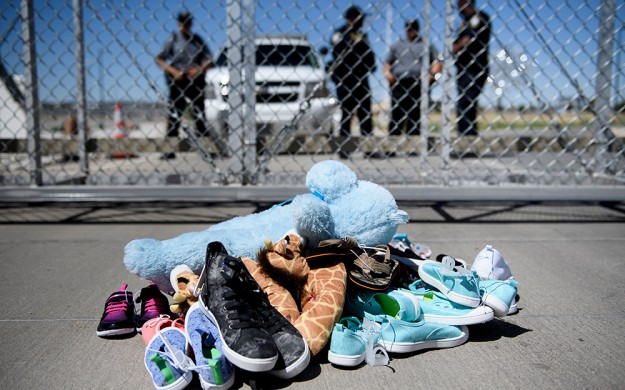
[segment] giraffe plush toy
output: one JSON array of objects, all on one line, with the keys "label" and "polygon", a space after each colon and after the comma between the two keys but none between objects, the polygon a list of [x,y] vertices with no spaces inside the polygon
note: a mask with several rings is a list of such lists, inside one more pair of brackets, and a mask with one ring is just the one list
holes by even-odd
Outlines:
[{"label": "giraffe plush toy", "polygon": [[125,246],[124,263],[129,271],[156,284],[162,291],[173,292],[169,277],[171,272],[177,265],[186,264],[198,275],[205,262],[205,248],[209,242],[220,241],[231,256],[254,258],[259,248],[263,247],[266,239],[275,242],[282,239],[286,232],[293,231],[305,239],[306,247],[315,248],[323,240],[351,237],[361,245],[372,246],[390,243],[399,225],[408,222],[408,214],[398,208],[394,198],[388,190],[371,182],[357,179],[356,174],[343,163],[333,160],[326,160],[314,164],[306,175],[306,183],[309,193],[298,195],[290,201],[261,212],[238,217],[216,224],[203,231],[185,233],[177,237],[161,241],[149,238],[132,240]]},{"label": "giraffe plush toy", "polygon": [[294,233],[290,233],[274,244],[266,240],[265,247],[259,250],[255,261],[244,258],[244,263],[254,278],[268,296],[270,303],[296,327],[307,342],[313,356],[323,349],[329,339],[334,325],[340,318],[345,300],[347,272],[344,263],[339,259],[324,262],[320,267],[308,263],[303,255],[304,245],[302,237]]}]

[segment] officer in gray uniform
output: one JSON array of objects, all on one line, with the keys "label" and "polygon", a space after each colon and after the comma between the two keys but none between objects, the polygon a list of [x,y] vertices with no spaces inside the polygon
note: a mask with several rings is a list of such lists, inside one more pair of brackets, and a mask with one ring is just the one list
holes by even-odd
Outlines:
[{"label": "officer in gray uniform", "polygon": [[[389,84],[391,91],[391,118],[389,126],[389,135],[401,135],[403,126],[407,124],[406,135],[420,135],[421,72],[423,61],[424,45],[419,35],[419,24],[417,19],[412,19],[407,21],[405,25],[406,33],[406,38],[395,42],[390,49],[383,67],[383,72]],[[442,64],[437,60],[438,52],[434,47],[430,45],[429,54],[429,81],[432,82],[435,74],[441,72]]]},{"label": "officer in gray uniform", "polygon": [[[167,137],[177,137],[187,103],[187,99],[190,101],[196,129],[196,134],[200,136],[206,135],[206,123],[204,108],[204,94],[206,85],[205,73],[213,64],[211,53],[202,38],[191,32],[192,16],[189,12],[182,12],[177,15],[178,31],[173,33],[164,45],[160,53],[156,56],[155,61],[165,72],[166,82],[169,89],[167,132]],[[166,159],[175,158],[175,153],[166,153],[160,159]]]}]

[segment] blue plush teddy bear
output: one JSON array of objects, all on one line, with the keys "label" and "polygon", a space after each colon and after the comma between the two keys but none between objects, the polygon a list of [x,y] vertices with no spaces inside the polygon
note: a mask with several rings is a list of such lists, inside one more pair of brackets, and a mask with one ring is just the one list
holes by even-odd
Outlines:
[{"label": "blue plush teddy bear", "polygon": [[294,231],[304,238],[307,247],[316,247],[320,241],[333,238],[352,237],[361,245],[373,246],[390,242],[399,225],[408,222],[408,215],[404,210],[399,210],[391,193],[377,184],[357,179],[357,175],[342,163],[331,159],[314,164],[307,174],[306,185],[310,193],[296,196],[290,203],[275,206],[262,212],[234,218],[214,225],[203,231],[185,233],[177,237],[162,241],[151,239],[140,239],[129,242],[125,248],[124,263],[130,272],[157,284],[162,291],[172,291],[170,272],[176,265],[185,264],[198,274],[204,264],[207,244],[213,241],[221,241],[231,256],[255,258],[258,248],[263,247],[265,238],[275,242],[283,237],[288,231]]}]

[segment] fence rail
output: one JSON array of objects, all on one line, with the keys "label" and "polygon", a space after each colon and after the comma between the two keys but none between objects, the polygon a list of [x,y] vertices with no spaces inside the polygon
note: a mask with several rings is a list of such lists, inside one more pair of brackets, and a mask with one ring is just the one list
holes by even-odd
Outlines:
[{"label": "fence rail", "polygon": [[[625,66],[624,59],[625,4],[615,0],[555,2],[506,0],[502,2],[475,1],[475,10],[462,17],[457,1],[362,1],[357,4],[364,14],[363,27],[342,33],[350,2],[332,0],[291,2],[238,0],[215,2],[187,1],[184,10],[167,2],[132,0],[114,3],[77,0],[70,2],[11,0],[0,5],[0,201],[85,200],[141,197],[145,199],[194,199],[210,193],[214,199],[248,196],[278,200],[289,192],[303,191],[306,172],[317,160],[342,159],[358,176],[389,187],[398,198],[418,200],[433,197],[449,199],[550,199],[625,200]],[[193,13],[192,31],[205,40],[215,66],[205,72],[202,94],[182,112],[179,136],[167,137],[170,92],[161,68],[154,62],[168,40],[177,34],[176,15],[183,10]],[[462,134],[463,123],[471,122],[470,106],[463,105],[471,89],[484,82],[477,99],[477,132]],[[483,45],[463,69],[463,51],[453,53],[464,35]],[[393,84],[386,73],[398,70],[408,50],[417,50],[409,75]],[[415,18],[419,21],[418,40],[410,42],[406,21]],[[366,58],[373,58],[371,74],[353,84]],[[462,79],[485,58],[488,64],[473,80]],[[419,118],[414,128],[409,120],[402,127],[397,113]],[[430,65],[441,65],[430,84]],[[351,122],[342,112],[354,110]],[[207,126],[201,134],[198,119]],[[343,61],[349,70],[341,75]]]}]

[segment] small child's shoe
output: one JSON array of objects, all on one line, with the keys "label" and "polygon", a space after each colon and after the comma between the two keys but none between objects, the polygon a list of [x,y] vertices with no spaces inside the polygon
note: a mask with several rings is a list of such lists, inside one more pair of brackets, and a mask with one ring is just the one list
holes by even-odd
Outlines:
[{"label": "small child's shoe", "polygon": [[139,295],[136,299],[136,303],[141,303],[141,307],[140,312],[136,319],[137,329],[141,329],[146,322],[151,319],[160,317],[162,315],[166,315],[171,317],[175,317],[170,310],[168,298],[163,294],[155,284],[150,284],[148,287],[142,288]]},{"label": "small child's shoe", "polygon": [[199,302],[195,302],[190,308],[186,315],[186,327],[185,331],[190,344],[192,348],[197,372],[199,373],[200,383],[203,389],[226,389],[232,386],[235,378],[233,365],[226,359],[222,349],[222,341],[217,327],[207,316],[202,310]]},{"label": "small child's shoe", "polygon": [[100,337],[106,337],[132,334],[136,332],[136,328],[134,320],[134,310],[133,293],[127,290],[127,284],[123,284],[120,289],[112,293],[106,301],[105,308],[100,321],[97,327],[97,335]]},{"label": "small child's shoe", "polygon": [[148,320],[141,328],[142,337],[146,345],[148,345],[153,336],[160,330],[169,327],[175,327],[184,331],[185,327],[184,324],[184,318],[178,318],[173,320],[167,315],[161,315],[161,316]]},{"label": "small child's shoe", "polygon": [[185,388],[192,380],[192,371],[194,367],[193,363],[187,355],[188,341],[184,332],[177,328],[173,327],[169,327],[162,330],[158,330],[151,339],[147,346],[144,358],[144,364],[151,376],[154,385],[157,390],[177,390]]}]

